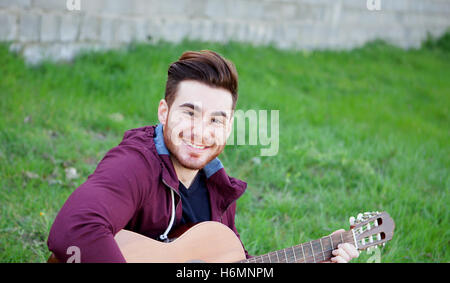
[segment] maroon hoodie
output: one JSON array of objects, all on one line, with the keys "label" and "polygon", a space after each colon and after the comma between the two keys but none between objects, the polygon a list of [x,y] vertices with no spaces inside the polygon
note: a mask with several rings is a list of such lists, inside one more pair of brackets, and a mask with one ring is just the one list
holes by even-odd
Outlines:
[{"label": "maroon hoodie", "polygon": [[[148,126],[127,131],[121,143],[108,152],[85,182],[72,193],[59,212],[51,228],[47,243],[49,248],[61,262],[65,262],[72,254],[68,250],[72,245],[80,249],[81,262],[126,262],[114,239],[114,235],[122,229],[130,230],[157,240],[169,227],[176,228],[182,217],[182,206],[178,189],[179,182],[163,138],[163,127],[160,123],[158,126]],[[243,194],[247,186],[245,182],[228,176],[219,159],[215,158],[203,168],[206,176],[206,185],[209,192],[211,208],[211,220],[221,222],[234,231],[239,238],[235,223],[236,200]],[[173,226],[170,226],[172,210],[172,194],[174,198],[176,211]]]}]

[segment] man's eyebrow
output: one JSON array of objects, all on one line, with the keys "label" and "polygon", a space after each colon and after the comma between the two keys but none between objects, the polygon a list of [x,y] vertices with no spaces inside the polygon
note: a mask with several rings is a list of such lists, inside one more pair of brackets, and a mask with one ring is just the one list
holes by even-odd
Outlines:
[{"label": "man's eyebrow", "polygon": [[[178,106],[179,108],[185,107],[190,108],[195,111],[201,111],[200,107],[191,103],[184,103]],[[225,111],[215,111],[211,113],[211,116],[222,116],[226,118],[228,118],[228,116]]]},{"label": "man's eyebrow", "polygon": [[228,117],[226,113],[223,111],[215,111],[211,113],[211,116],[222,116],[226,118]]},{"label": "man's eyebrow", "polygon": [[200,107],[197,106],[191,103],[184,103],[179,106],[181,109],[181,107],[185,107],[190,108],[195,111],[200,111]]}]

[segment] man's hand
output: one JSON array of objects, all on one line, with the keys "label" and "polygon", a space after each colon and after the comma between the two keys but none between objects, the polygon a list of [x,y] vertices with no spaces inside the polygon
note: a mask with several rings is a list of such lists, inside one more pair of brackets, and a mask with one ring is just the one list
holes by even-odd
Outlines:
[{"label": "man's hand", "polygon": [[[342,243],[344,244],[339,244],[336,249],[332,251],[332,255],[334,255],[335,256],[330,259],[330,262],[337,263],[348,263],[351,259],[356,258],[359,256],[359,252],[355,247],[354,245],[347,243]],[[335,231],[330,235],[333,235],[341,233],[345,231],[344,229],[340,229],[340,230]]]}]

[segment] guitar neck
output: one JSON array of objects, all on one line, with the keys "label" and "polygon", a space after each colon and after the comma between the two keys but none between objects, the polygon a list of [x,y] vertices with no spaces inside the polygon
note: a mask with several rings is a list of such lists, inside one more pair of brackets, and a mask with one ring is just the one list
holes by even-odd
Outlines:
[{"label": "guitar neck", "polygon": [[332,256],[332,251],[337,248],[338,245],[342,243],[354,243],[354,238],[351,230],[342,233],[328,236],[315,240],[294,246],[247,259],[239,262],[244,263],[313,263],[330,260]]}]

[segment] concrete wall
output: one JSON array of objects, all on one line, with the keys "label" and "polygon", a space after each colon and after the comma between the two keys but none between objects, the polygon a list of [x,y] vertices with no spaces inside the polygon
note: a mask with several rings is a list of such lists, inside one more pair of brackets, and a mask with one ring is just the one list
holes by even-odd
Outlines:
[{"label": "concrete wall", "polygon": [[0,41],[13,41],[11,49],[23,54],[29,62],[37,62],[47,56],[56,59],[71,59],[80,49],[87,48],[97,49],[116,47],[134,41],[154,42],[161,39],[177,43],[184,38],[199,40],[225,42],[232,40],[257,44],[272,44],[280,48],[306,49],[329,48],[353,48],[378,37],[405,48],[419,46],[428,32],[436,36],[442,34],[450,25],[450,0],[79,0],[81,10],[77,10],[77,0],[0,0]]}]

